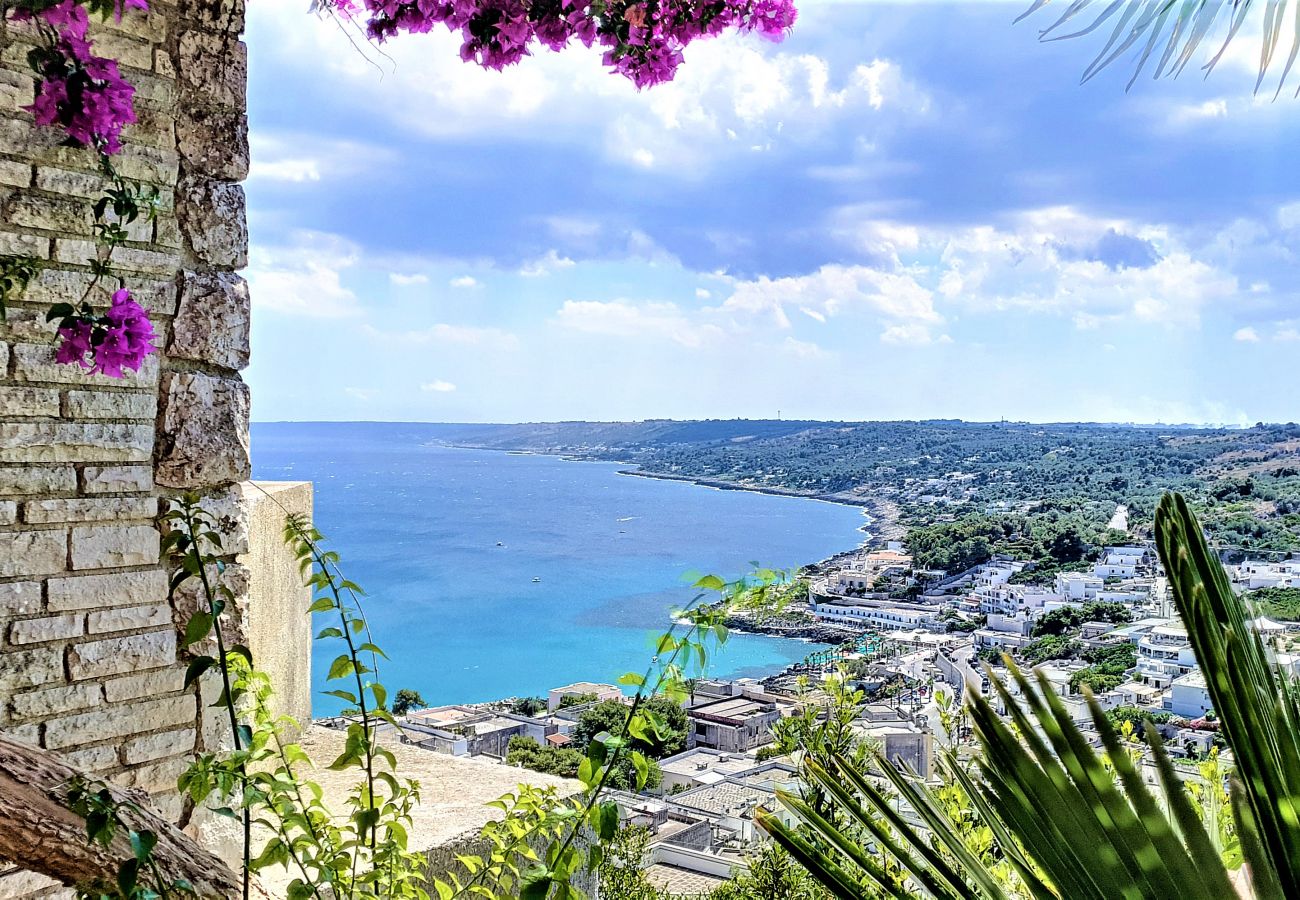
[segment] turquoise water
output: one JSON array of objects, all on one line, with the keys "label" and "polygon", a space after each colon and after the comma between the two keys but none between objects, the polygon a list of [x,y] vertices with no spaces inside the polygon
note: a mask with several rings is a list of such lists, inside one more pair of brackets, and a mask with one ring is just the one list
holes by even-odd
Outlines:
[{"label": "turquoise water", "polygon": [[[668,627],[667,611],[693,596],[681,577],[691,571],[740,576],[754,559],[773,567],[794,567],[858,544],[863,515],[855,508],[801,499],[702,488],[691,484],[619,475],[619,465],[433,446],[428,428],[419,425],[278,423],[253,425],[254,477],[271,480],[312,480],[316,487],[316,524],[343,557],[344,571],[368,591],[367,610],[377,641],[391,659],[380,673],[389,689],[416,688],[433,705],[533,694],[577,680],[608,681],[649,661],[649,636]],[[817,644],[753,635],[735,635],[712,663],[710,674],[720,677],[769,674],[819,648]],[[319,642],[312,662],[316,685],[338,648]],[[337,711],[336,699],[316,695],[316,715]]]}]

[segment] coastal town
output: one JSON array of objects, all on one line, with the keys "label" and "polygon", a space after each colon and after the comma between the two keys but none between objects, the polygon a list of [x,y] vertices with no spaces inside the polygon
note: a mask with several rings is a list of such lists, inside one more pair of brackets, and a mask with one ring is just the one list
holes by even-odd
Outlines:
[{"label": "coastal town", "polygon": [[[735,628],[819,642],[806,659],[766,678],[696,679],[679,711],[676,737],[658,749],[654,775],[639,794],[624,782],[614,791],[625,825],[646,830],[641,864],[648,881],[671,895],[702,896],[737,873],[766,838],[753,819],[757,810],[787,816],[775,793],[799,784],[799,753],[792,722],[825,720],[849,710],[853,738],[926,781],[938,785],[937,756],[944,751],[966,752],[974,744],[958,703],[965,691],[979,692],[1004,716],[1007,708],[989,678],[993,673],[1018,695],[1006,665],[1037,669],[1058,694],[1074,721],[1095,747],[1102,744],[1087,707],[1090,695],[1126,737],[1148,783],[1157,783],[1154,763],[1134,735],[1145,719],[1155,724],[1183,779],[1216,779],[1233,764],[1186,632],[1173,609],[1166,577],[1152,543],[1141,542],[1097,548],[1088,562],[1045,576],[1030,562],[1001,554],[957,572],[917,568],[903,541],[883,541],[805,568],[791,582],[799,599],[772,615],[742,614],[728,621]],[[589,741],[613,724],[630,699],[622,687],[598,681],[553,686],[544,696],[401,710],[399,741],[430,752],[572,777]],[[1300,557],[1276,553],[1227,562],[1233,589],[1254,601],[1254,625],[1285,670],[1300,675],[1300,592]],[[346,715],[324,723],[344,727]]]}]

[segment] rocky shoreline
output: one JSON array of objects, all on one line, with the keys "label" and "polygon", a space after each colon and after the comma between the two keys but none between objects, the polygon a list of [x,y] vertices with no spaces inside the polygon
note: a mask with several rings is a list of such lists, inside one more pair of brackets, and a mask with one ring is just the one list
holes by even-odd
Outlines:
[{"label": "rocky shoreline", "polygon": [[726,626],[734,632],[765,635],[833,645],[838,645],[857,636],[858,632],[850,627],[821,622],[794,620],[778,616],[771,616],[760,619],[744,614],[733,614],[725,620]]}]

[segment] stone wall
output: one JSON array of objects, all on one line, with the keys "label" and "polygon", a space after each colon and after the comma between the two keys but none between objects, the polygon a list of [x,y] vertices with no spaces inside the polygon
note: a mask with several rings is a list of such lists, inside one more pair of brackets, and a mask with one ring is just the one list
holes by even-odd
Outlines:
[{"label": "stone wall", "polygon": [[[113,380],[54,363],[53,329],[42,321],[51,302],[78,302],[91,282],[87,261],[94,255],[91,204],[104,186],[92,153],[63,146],[55,129],[35,129],[20,107],[33,101],[34,83],[25,61],[31,38],[24,25],[11,25],[0,40],[0,253],[38,257],[44,267],[0,331],[0,731],[61,754],[73,764],[150,793],[161,810],[181,822],[189,816],[175,790],[176,778],[196,749],[222,739],[215,727],[204,728],[201,699],[182,689],[184,667],[176,630],[193,598],[170,605],[156,516],[168,499],[188,490],[200,491],[221,519],[234,587],[246,590],[249,578],[234,557],[247,551],[246,509],[237,483],[249,478],[248,390],[238,373],[248,362],[249,296],[237,270],[247,262],[247,236],[242,181],[248,170],[242,0],[152,0],[148,16],[134,10],[93,30],[98,52],[115,57],[135,88],[139,122],[126,131],[127,147],[114,161],[121,175],[159,186],[165,207],[156,222],[131,225],[132,241],[114,253],[115,278],[91,296],[100,305],[119,286],[128,287],[151,313],[164,350],[131,378]],[[0,876],[0,898],[49,886],[28,872]]]}]

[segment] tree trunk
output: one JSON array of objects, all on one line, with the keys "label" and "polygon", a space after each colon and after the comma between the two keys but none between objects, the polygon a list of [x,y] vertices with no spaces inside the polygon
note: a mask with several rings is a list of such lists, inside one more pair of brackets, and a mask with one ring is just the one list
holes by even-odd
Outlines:
[{"label": "tree trunk", "polygon": [[[120,829],[109,847],[87,841],[85,820],[68,808],[67,792],[70,783],[79,773],[56,759],[52,754],[0,735],[0,860],[46,875],[70,886],[115,880],[120,864],[134,856],[124,829]],[[221,861],[172,824],[151,811],[132,793],[109,785],[115,798],[137,804],[143,811],[122,810],[119,817],[134,830],[149,830],[158,836],[152,855],[166,883],[186,879],[203,900],[234,898],[241,895],[241,879]],[[98,783],[94,777],[82,775],[89,783]]]}]

